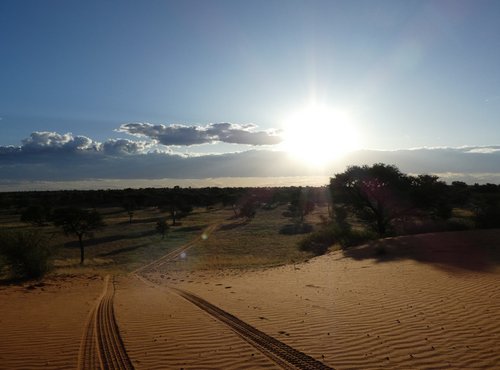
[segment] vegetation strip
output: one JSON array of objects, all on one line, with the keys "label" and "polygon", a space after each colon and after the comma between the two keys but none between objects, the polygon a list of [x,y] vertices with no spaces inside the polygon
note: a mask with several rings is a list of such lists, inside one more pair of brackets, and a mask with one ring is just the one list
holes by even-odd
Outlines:
[{"label": "vegetation strip", "polygon": [[192,247],[200,240],[204,237],[202,236],[208,237],[220,224],[214,224],[209,226],[203,231],[201,235],[177,249],[172,251],[156,260],[133,271],[132,274],[136,274],[143,272],[151,272],[158,268],[164,264],[178,257],[181,253],[186,251]]},{"label": "vegetation strip", "polygon": [[214,305],[193,294],[183,290],[175,288],[171,288],[184,298],[228,326],[245,340],[283,367],[289,369],[315,370],[328,369],[332,369],[319,361],[264,333],[234,316]]},{"label": "vegetation strip", "polygon": [[97,303],[91,313],[81,342],[78,365],[78,370],[110,369],[112,370],[117,369],[133,370],[134,368],[126,352],[116,321],[113,308],[114,286],[110,280],[110,276],[107,275],[104,282],[104,289]]}]

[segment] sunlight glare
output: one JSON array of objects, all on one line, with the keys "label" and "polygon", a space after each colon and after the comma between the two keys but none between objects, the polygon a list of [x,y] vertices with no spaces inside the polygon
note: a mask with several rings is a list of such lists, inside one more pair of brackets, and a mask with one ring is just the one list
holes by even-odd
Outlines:
[{"label": "sunlight glare", "polygon": [[284,128],[284,134],[283,149],[295,158],[304,162],[311,166],[320,167],[325,165],[331,161],[337,159],[351,151],[355,150],[359,148],[358,137],[357,133],[348,114],[317,104],[312,104],[292,115],[285,121]]}]

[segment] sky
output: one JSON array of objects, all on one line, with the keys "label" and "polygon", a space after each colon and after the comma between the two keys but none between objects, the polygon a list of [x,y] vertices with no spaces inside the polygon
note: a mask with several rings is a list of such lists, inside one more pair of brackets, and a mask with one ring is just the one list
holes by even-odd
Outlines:
[{"label": "sky", "polygon": [[0,190],[74,186],[82,181],[89,187],[120,186],[143,180],[225,178],[216,184],[240,183],[240,178],[280,178],[303,183],[305,177],[329,176],[351,164],[368,164],[387,159],[409,173],[433,172],[447,179],[474,182],[499,182],[500,175],[500,2],[483,0],[465,1],[292,1],[144,1],[2,0],[0,4]]}]

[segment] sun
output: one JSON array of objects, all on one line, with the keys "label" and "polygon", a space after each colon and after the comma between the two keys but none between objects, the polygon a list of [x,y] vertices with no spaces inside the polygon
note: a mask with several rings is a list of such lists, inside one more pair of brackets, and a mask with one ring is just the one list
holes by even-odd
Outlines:
[{"label": "sun", "polygon": [[312,104],[293,114],[285,120],[284,127],[282,148],[291,155],[297,159],[306,163],[311,166],[321,167],[332,161],[341,157],[349,152],[359,148],[359,141],[357,132],[349,115],[338,110],[333,109],[326,106],[316,104]]}]

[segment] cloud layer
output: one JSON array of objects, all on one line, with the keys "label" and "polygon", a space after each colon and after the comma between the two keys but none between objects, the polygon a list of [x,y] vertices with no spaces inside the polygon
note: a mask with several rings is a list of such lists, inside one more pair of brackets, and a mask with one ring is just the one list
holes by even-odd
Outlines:
[{"label": "cloud layer", "polygon": [[22,140],[22,146],[0,146],[0,161],[10,158],[17,159],[30,155],[39,154],[51,154],[49,153],[60,154],[97,153],[111,155],[140,154],[145,152],[151,147],[150,143],[142,141],[133,141],[126,139],[110,139],[103,143],[100,143],[85,136],[75,136],[71,133],[61,134],[54,132],[42,131],[44,132],[34,132],[27,138]]},{"label": "cloud layer", "polygon": [[276,130],[256,131],[257,126],[251,124],[245,125],[241,125],[230,123],[214,123],[204,126],[189,126],[176,124],[170,125],[143,123],[128,123],[120,126],[117,131],[140,137],[145,137],[167,146],[186,146],[208,144],[220,142],[236,144],[242,144],[255,146],[268,145],[274,145],[280,143],[282,139]]},{"label": "cloud layer", "polygon": [[[381,162],[398,166],[403,172],[412,174],[431,173],[441,175],[446,181],[461,180],[470,183],[498,182],[500,178],[500,146],[451,148],[425,148],[409,150],[385,151],[364,150],[351,153],[343,158],[333,161],[323,169],[313,168],[297,161],[285,152],[254,149],[242,152],[213,155],[184,156],[166,152],[154,151],[154,143],[121,139],[111,139],[101,143],[85,136],[77,136],[52,132],[34,132],[18,146],[0,146],[0,190],[11,189],[17,183],[36,181],[63,181],[124,180],[123,186],[127,187],[127,182],[139,179],[200,179],[230,177],[277,177],[300,176],[329,176],[342,171],[349,165],[360,165]],[[151,126],[130,126],[137,128],[147,128]]]}]

